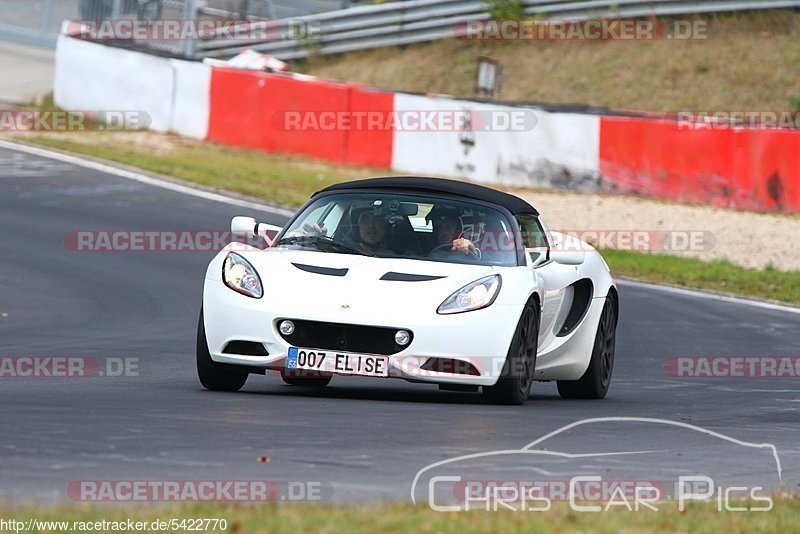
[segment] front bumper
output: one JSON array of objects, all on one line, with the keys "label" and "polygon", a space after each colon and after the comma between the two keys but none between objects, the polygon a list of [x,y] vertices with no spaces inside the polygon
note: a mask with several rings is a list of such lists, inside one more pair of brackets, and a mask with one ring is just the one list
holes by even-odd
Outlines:
[{"label": "front bumper", "polygon": [[[344,309],[333,312],[310,311],[303,303],[271,303],[266,295],[263,299],[253,299],[232,291],[219,281],[207,279],[203,299],[205,326],[209,351],[213,360],[217,362],[251,367],[255,370],[284,368],[289,345],[277,330],[279,321],[286,318],[395,328],[413,331],[412,342],[401,351],[389,356],[389,377],[432,383],[472,385],[494,385],[500,375],[522,308],[515,306],[493,304],[485,309],[453,315],[438,315],[433,309],[410,318],[407,312],[402,314],[384,303],[359,310]],[[420,368],[430,358],[444,358],[468,363],[478,370],[476,375],[434,371]],[[269,356],[256,356],[222,353],[231,341],[248,341],[262,344]],[[300,347],[314,349],[323,347]],[[456,369],[467,367],[456,365]]]}]

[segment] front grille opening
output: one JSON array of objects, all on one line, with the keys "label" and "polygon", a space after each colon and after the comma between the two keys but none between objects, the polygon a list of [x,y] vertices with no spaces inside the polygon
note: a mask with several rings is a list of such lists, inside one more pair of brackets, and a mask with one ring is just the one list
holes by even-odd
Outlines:
[{"label": "front grille opening", "polygon": [[[288,336],[279,332],[282,338],[292,346],[300,348],[319,349],[334,351],[381,355],[390,355],[398,353],[407,348],[413,340],[413,334],[410,330],[411,341],[403,347],[395,342],[395,335],[401,328],[368,326],[292,319],[295,326],[294,332]],[[280,324],[285,319],[277,319],[276,324]]]},{"label": "front grille opening", "polygon": [[461,360],[449,358],[429,358],[420,368],[424,370],[442,373],[476,376],[480,376],[478,369],[471,363]]},{"label": "front grille opening", "polygon": [[226,354],[244,355],[251,356],[268,356],[269,354],[262,343],[248,341],[236,340],[228,343],[224,348],[222,352]]}]

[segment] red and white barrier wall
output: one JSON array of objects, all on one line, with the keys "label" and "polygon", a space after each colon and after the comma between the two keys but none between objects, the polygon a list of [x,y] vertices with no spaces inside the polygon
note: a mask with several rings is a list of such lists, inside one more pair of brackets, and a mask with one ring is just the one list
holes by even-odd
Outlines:
[{"label": "red and white barrier wall", "polygon": [[[236,146],[309,156],[335,162],[390,169],[405,173],[438,175],[516,186],[546,186],[566,189],[640,194],[665,199],[746,209],[800,212],[800,130],[707,129],[691,130],[669,120],[554,112],[384,91],[356,84],[296,75],[261,73],[164,58],[60,36],[56,55],[55,104],[68,110],[143,111],[151,117],[150,129]],[[408,112],[510,112],[523,109],[535,116],[535,127],[523,129],[436,129],[310,127],[293,128],[287,114],[304,117],[347,116],[361,111],[384,118],[379,124],[391,124],[389,117]]]},{"label": "red and white barrier wall", "polygon": [[601,117],[600,166],[603,189],[616,192],[632,193],[685,202],[695,202],[744,209],[800,212],[800,130],[713,129],[706,126],[700,129],[681,128],[675,121],[613,117]]},{"label": "red and white barrier wall", "polygon": [[[358,165],[388,168],[392,163],[393,132],[389,130],[346,129],[335,126],[336,117],[348,116],[354,111],[373,110],[389,116],[394,106],[394,94],[349,83],[334,82],[311,77],[264,73],[214,67],[212,74],[208,140],[229,145],[261,149],[267,151],[306,155],[331,161]],[[315,120],[309,127],[297,126],[292,117]],[[320,121],[330,115],[334,123],[327,127]]]},{"label": "red and white barrier wall", "polygon": [[171,131],[188,137],[203,139],[207,138],[211,68],[202,64],[159,57],[144,53],[106,46],[61,35],[57,43],[54,84],[54,103],[64,109],[86,111],[144,112],[150,120],[149,129],[160,132]]},{"label": "red and white barrier wall", "polygon": [[498,129],[487,123],[488,129],[474,123],[469,130],[435,131],[425,129],[395,132],[391,166],[395,170],[403,172],[465,178],[475,181],[521,186],[550,186],[581,190],[596,190],[599,182],[598,162],[600,121],[598,116],[548,112],[435,97],[420,96],[398,93],[395,97],[395,111],[399,113],[452,112],[467,112],[476,117],[484,117],[486,122],[492,121],[492,117],[503,117],[511,110],[517,109],[532,116],[535,122],[518,129]]}]

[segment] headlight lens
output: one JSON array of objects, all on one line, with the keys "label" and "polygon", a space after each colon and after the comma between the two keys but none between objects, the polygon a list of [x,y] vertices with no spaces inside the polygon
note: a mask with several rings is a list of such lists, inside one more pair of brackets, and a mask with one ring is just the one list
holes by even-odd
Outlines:
[{"label": "headlight lens", "polygon": [[437,309],[437,313],[442,314],[452,314],[476,310],[487,307],[492,304],[498,295],[501,284],[501,279],[500,275],[491,275],[478,280],[467,285],[457,291],[447,298]]},{"label": "headlight lens", "polygon": [[257,299],[263,297],[263,287],[259,276],[251,264],[241,256],[235,253],[229,253],[225,260],[223,267],[223,280],[228,287],[240,293]]}]

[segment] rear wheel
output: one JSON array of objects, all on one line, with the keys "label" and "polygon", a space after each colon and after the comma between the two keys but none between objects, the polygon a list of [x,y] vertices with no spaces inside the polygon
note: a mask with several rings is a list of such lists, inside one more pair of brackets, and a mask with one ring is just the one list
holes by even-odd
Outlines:
[{"label": "rear wheel", "polygon": [[212,360],[208,347],[205,330],[203,313],[201,309],[197,333],[196,358],[198,377],[204,388],[214,391],[237,391],[242,388],[248,377],[248,372],[232,365],[219,363]]},{"label": "rear wheel", "polygon": [[492,404],[523,405],[529,396],[535,370],[539,327],[539,311],[534,302],[526,304],[511,343],[501,375],[496,384],[492,386],[483,386],[483,393],[486,400]]},{"label": "rear wheel", "polygon": [[328,385],[332,378],[331,374],[305,370],[289,369],[280,369],[281,377],[285,383],[295,386],[316,387],[324,387]]},{"label": "rear wheel", "polygon": [[558,381],[557,386],[559,393],[563,398],[582,399],[601,399],[605,397],[609,388],[613,369],[615,352],[615,340],[617,321],[616,301],[610,296],[606,298],[599,322],[591,359],[588,367],[583,376],[578,381]]}]

